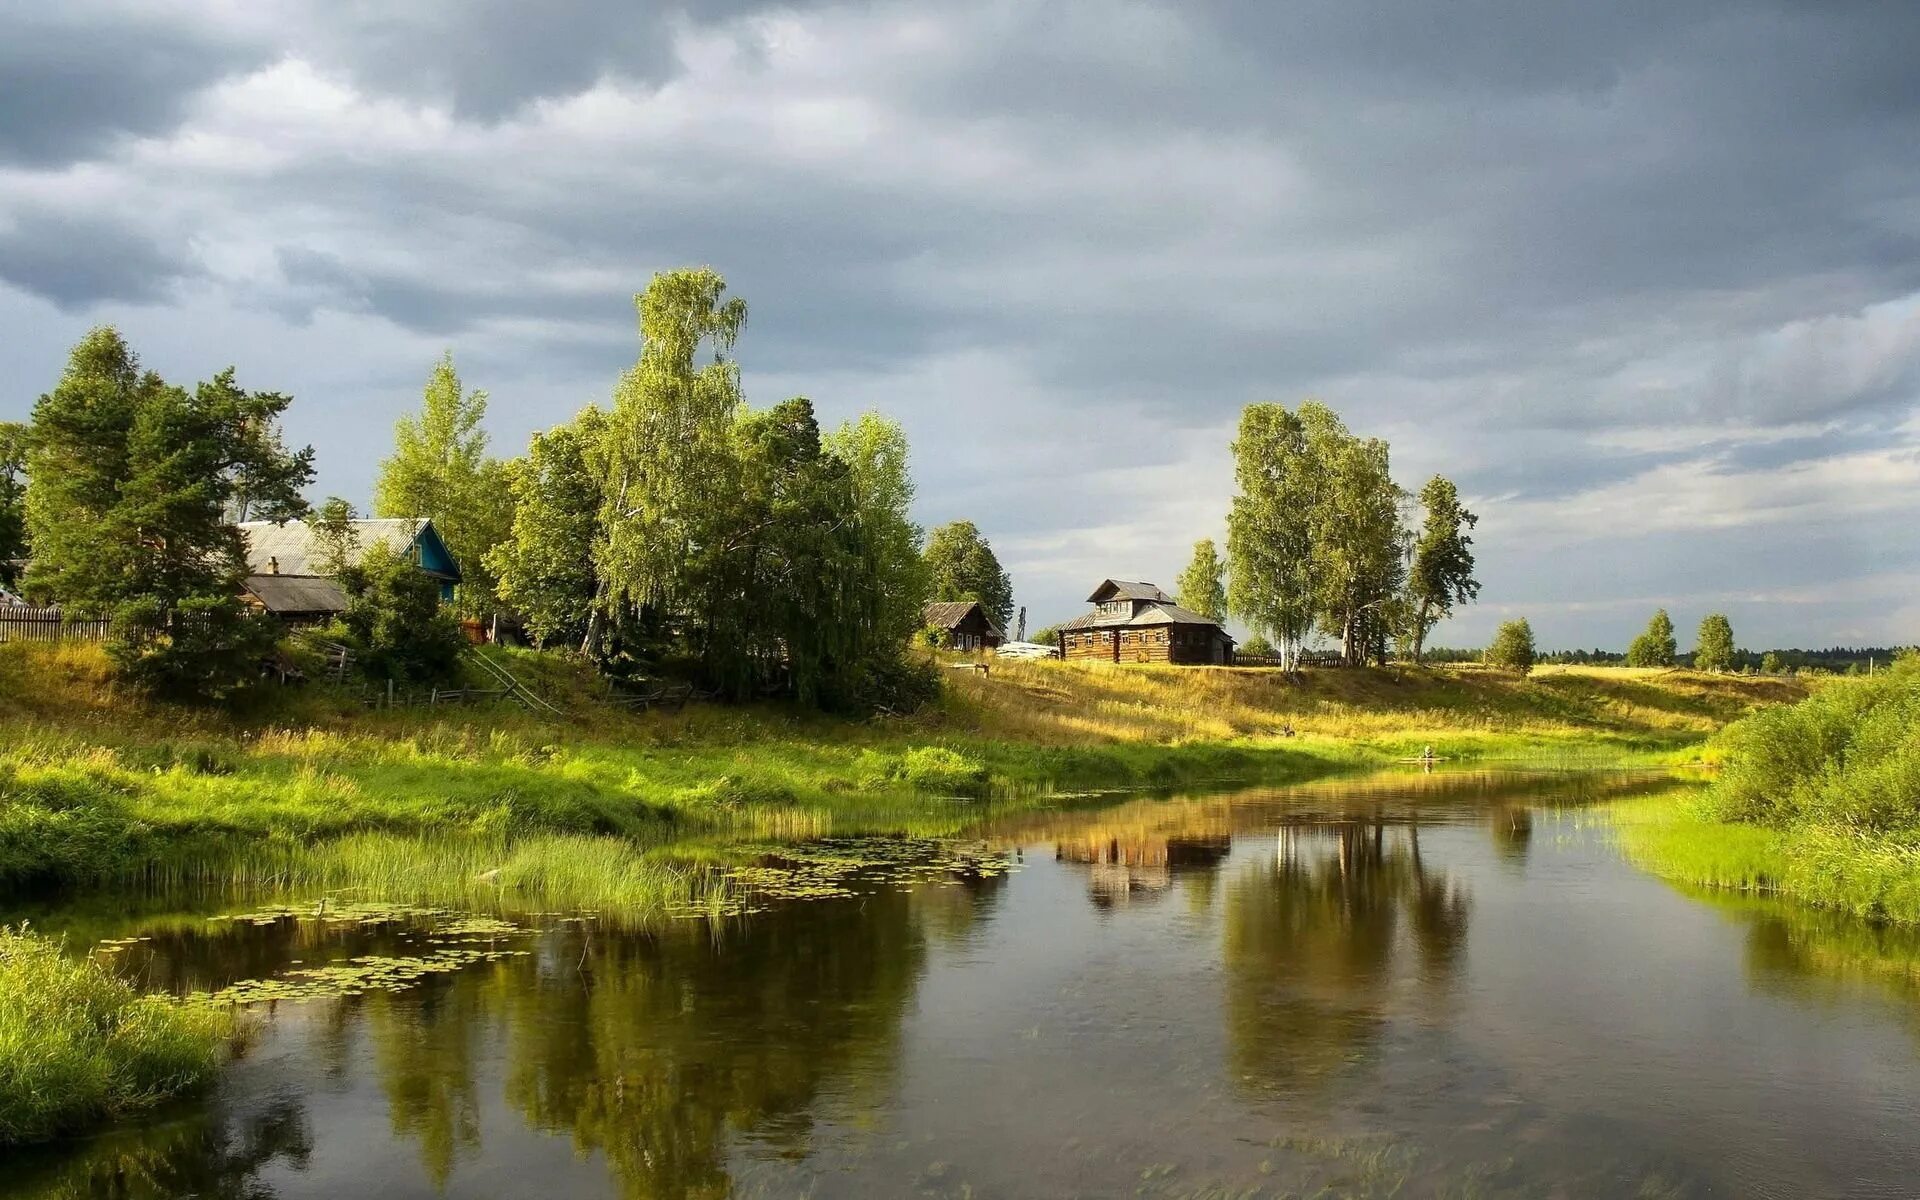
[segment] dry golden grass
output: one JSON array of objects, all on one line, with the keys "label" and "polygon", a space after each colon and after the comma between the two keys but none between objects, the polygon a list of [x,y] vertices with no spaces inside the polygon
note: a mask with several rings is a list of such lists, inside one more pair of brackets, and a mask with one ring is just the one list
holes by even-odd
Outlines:
[{"label": "dry golden grass", "polygon": [[981,735],[1044,745],[1083,745],[1110,742],[1175,743],[1275,738],[1289,729],[1306,738],[1373,741],[1455,737],[1464,733],[1551,738],[1602,735],[1652,741],[1695,740],[1760,707],[1799,699],[1806,686],[1792,679],[1611,668],[1547,668],[1525,678],[1472,667],[1366,670],[1313,669],[1293,678],[1274,668],[1203,668],[1012,660],[995,663],[990,675],[954,671],[950,717]]}]

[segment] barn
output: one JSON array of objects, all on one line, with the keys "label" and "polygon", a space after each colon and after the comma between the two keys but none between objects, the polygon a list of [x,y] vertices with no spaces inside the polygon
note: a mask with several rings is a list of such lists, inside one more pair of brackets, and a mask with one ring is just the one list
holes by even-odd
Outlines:
[{"label": "barn", "polygon": [[924,625],[940,631],[948,648],[968,651],[998,648],[1006,640],[1004,632],[978,602],[971,601],[931,602],[924,609]]},{"label": "barn", "polygon": [[1232,665],[1234,640],[1217,621],[1179,606],[1172,597],[1151,583],[1106,579],[1087,598],[1094,610],[1059,627],[1059,646],[1062,658],[1127,663],[1169,663],[1179,665]]}]

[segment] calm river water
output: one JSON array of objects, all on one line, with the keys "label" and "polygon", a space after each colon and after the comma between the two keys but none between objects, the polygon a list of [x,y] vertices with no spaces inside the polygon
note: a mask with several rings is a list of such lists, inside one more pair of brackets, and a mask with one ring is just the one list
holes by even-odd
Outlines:
[{"label": "calm river water", "polygon": [[1920,948],[1911,939],[1763,902],[1691,897],[1624,864],[1593,801],[1659,785],[1630,775],[1405,774],[1297,788],[1039,813],[988,824],[977,835],[1015,860],[1007,873],[856,880],[856,897],[782,902],[716,927],[690,920],[653,933],[621,932],[588,914],[543,914],[500,925],[419,915],[376,921],[141,919],[69,914],[70,935],[142,934],[123,961],[155,985],[191,991],[376,955],[403,964],[451,951],[473,960],[398,990],[275,1004],[256,1044],[212,1095],[99,1138],[0,1159],[0,1195],[311,1197],[1412,1197],[1920,1196]]}]

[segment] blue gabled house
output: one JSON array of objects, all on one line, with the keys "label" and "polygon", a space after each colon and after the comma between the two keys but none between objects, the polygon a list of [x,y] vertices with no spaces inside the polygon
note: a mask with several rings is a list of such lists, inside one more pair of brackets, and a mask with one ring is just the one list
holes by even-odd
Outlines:
[{"label": "blue gabled house", "polygon": [[[290,620],[324,620],[346,608],[347,597],[335,582],[320,571],[321,552],[309,522],[289,521],[285,523],[249,522],[239,525],[246,542],[249,577],[247,583],[247,598],[261,609]],[[442,601],[451,601],[463,574],[430,519],[361,519],[352,522],[348,565],[356,565],[370,551],[380,546],[410,560],[424,573],[438,580]]]}]

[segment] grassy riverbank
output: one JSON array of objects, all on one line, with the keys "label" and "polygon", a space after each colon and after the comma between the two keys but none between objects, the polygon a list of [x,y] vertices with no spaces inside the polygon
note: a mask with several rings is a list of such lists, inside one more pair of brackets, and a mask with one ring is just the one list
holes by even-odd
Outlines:
[{"label": "grassy riverbank", "polygon": [[234,1036],[236,1016],[204,1005],[184,1005],[164,998],[143,996],[91,959],[71,960],[55,942],[21,931],[0,928],[0,1146],[42,1140],[144,1109],[211,1080]]},{"label": "grassy riverbank", "polygon": [[1625,806],[1619,813],[1624,846],[1640,864],[1669,878],[1704,886],[1773,893],[1878,921],[1920,922],[1920,661],[1909,657],[1875,679],[1839,679],[1800,703],[1759,712],[1729,727],[1707,746],[1707,756],[1721,768],[1712,782],[1662,801]]},{"label": "grassy riverbank", "polygon": [[[1430,744],[1448,758],[1671,755],[1753,708],[1796,695],[1787,681],[1625,672],[1556,672],[1525,680],[1484,672],[1316,672],[1295,680],[1275,672],[1002,663],[988,676],[956,671],[943,703],[911,718],[853,723],[777,706],[738,708],[692,705],[680,711],[634,714],[610,705],[601,682],[561,655],[501,654],[499,659],[566,714],[544,718],[505,706],[369,711],[351,696],[318,686],[274,696],[272,706],[236,715],[153,708],[116,693],[91,648],[0,647],[0,883],[80,884],[210,871],[223,880],[289,872],[286,852],[358,834],[445,835],[499,842],[616,834],[642,849],[696,836],[783,837],[874,830],[947,834],[977,817],[980,803],[1033,804],[1060,790],[1198,786],[1224,781],[1283,782],[1388,761]],[[621,867],[629,886],[673,891],[677,875]],[[558,869],[518,859],[529,878]]]}]

